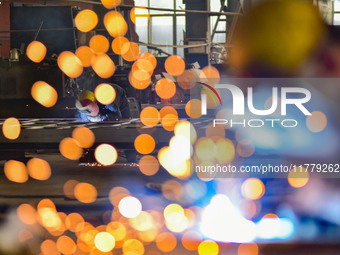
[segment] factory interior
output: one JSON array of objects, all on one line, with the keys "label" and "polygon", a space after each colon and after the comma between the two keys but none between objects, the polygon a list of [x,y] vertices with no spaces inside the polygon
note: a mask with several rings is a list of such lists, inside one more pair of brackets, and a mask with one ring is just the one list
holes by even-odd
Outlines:
[{"label": "factory interior", "polygon": [[192,255],[339,255],[340,249],[340,116],[339,110],[340,87],[340,1],[332,0],[0,0],[0,255]]}]

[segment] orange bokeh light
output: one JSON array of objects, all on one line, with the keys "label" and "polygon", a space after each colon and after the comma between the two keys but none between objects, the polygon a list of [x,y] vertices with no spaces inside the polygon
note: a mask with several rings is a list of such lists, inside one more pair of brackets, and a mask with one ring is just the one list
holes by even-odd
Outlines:
[{"label": "orange bokeh light", "polygon": [[120,37],[116,37],[112,42],[112,44],[111,46],[114,53],[119,55],[124,54],[128,51],[129,47],[124,47],[123,49],[124,44],[129,43],[131,42],[125,37],[121,36],[118,36]]},{"label": "orange bokeh light", "polygon": [[29,175],[33,178],[41,181],[49,179],[51,175],[51,168],[48,162],[42,159],[36,158],[31,158],[27,163],[27,167]]},{"label": "orange bokeh light", "polygon": [[121,4],[121,0],[101,0],[101,1],[105,8],[110,9],[111,9],[115,8]]},{"label": "orange bokeh light", "polygon": [[90,40],[89,45],[92,50],[97,54],[102,54],[106,53],[109,49],[110,45],[108,40],[105,36],[101,35],[94,35]]},{"label": "orange bokeh light", "polygon": [[198,247],[202,240],[202,237],[198,232],[194,231],[189,231],[185,233],[184,234],[181,240],[184,247],[186,249],[190,251],[194,251],[198,249]]},{"label": "orange bokeh light", "polygon": [[39,63],[45,58],[47,50],[45,45],[42,43],[38,41],[32,41],[28,46],[26,52],[27,57],[31,60],[36,63]]},{"label": "orange bokeh light", "polygon": [[259,249],[258,250],[258,245],[254,243],[248,243],[246,244],[240,244],[238,248],[238,255],[258,255]]},{"label": "orange bokeh light", "polygon": [[97,189],[92,185],[88,183],[80,183],[75,186],[74,193],[77,200],[83,203],[90,203],[94,202],[97,198]]},{"label": "orange bokeh light", "polygon": [[54,106],[56,104],[58,97],[58,95],[55,89],[51,86],[45,82],[41,81],[38,81],[34,83],[31,90],[31,94],[34,99],[35,100],[42,105],[49,108]]},{"label": "orange bokeh light", "polygon": [[95,55],[93,50],[90,47],[86,46],[80,46],[76,51],[75,53],[76,55],[80,60],[84,68],[85,67],[90,67],[91,65],[92,60]]},{"label": "orange bokeh light", "polygon": [[160,119],[160,114],[158,110],[155,108],[150,106],[145,108],[141,111],[140,116],[142,123],[146,126],[152,127],[158,124]]},{"label": "orange bokeh light", "polygon": [[75,180],[69,180],[63,185],[63,189],[65,196],[71,199],[75,199],[74,194],[74,189],[75,187],[79,182]]},{"label": "orange bokeh light", "polygon": [[154,55],[150,53],[146,52],[146,53],[141,54],[138,59],[140,59],[138,60],[142,59],[149,61],[152,65],[154,70],[157,66],[157,61]]},{"label": "orange bokeh light", "polygon": [[135,140],[134,145],[137,151],[138,152],[142,154],[150,154],[155,148],[155,141],[153,137],[147,134],[140,134]]},{"label": "orange bokeh light", "polygon": [[74,253],[76,251],[77,247],[75,243],[70,237],[66,236],[60,236],[57,241],[57,247],[60,252],[65,255],[70,255]]},{"label": "orange bokeh light", "polygon": [[76,55],[69,51],[65,51],[61,53],[58,58],[58,65],[61,70],[68,76],[71,78],[76,78],[80,76],[82,74],[83,70],[82,62],[81,61]]},{"label": "orange bokeh light", "polygon": [[13,117],[6,119],[3,124],[2,129],[4,135],[7,139],[14,140],[18,138],[21,132],[21,126],[19,120]]},{"label": "orange bokeh light", "polygon": [[186,105],[185,110],[187,114],[190,118],[200,118],[202,116],[201,109],[201,101],[198,99],[191,99]]},{"label": "orange bokeh light", "polygon": [[8,180],[19,183],[25,183],[28,179],[28,172],[26,167],[24,163],[18,161],[12,160],[10,160],[6,162],[4,166],[4,173]]},{"label": "orange bokeh light", "polygon": [[109,11],[104,17],[104,24],[107,30],[112,37],[124,36],[127,32],[128,31],[128,27],[126,22],[123,16],[118,12],[114,11]]},{"label": "orange bokeh light", "polygon": [[169,131],[173,131],[175,126],[178,121],[178,115],[172,114],[168,114],[164,116],[161,120],[162,125],[165,130]]},{"label": "orange bokeh light", "polygon": [[168,73],[174,76],[178,76],[182,74],[184,72],[185,68],[185,63],[183,59],[180,57],[175,55],[167,58],[167,59],[165,62],[165,68]]},{"label": "orange bokeh light", "polygon": [[153,156],[150,155],[146,155],[141,158],[139,162],[139,168],[141,172],[145,175],[150,176],[154,175],[158,172],[159,168],[159,163],[157,159]]},{"label": "orange bokeh light", "polygon": [[170,106],[164,106],[160,111],[160,118],[162,118],[169,114],[172,114],[178,116],[178,112],[177,111],[174,107]]},{"label": "orange bokeh light", "polygon": [[148,22],[150,18],[150,16],[149,12],[145,7],[141,7],[137,6],[138,7],[133,7],[130,12],[130,17],[132,22],[136,24],[136,18],[146,18]]},{"label": "orange bokeh light", "polygon": [[163,78],[157,82],[155,87],[157,95],[161,98],[164,99],[169,99],[175,95],[176,91],[176,86],[174,82],[169,79],[165,78]]},{"label": "orange bokeh light", "polygon": [[307,170],[305,168],[301,167],[297,167],[292,169],[291,169],[288,175],[288,181],[291,186],[295,188],[301,188],[305,186],[309,181],[309,174]]},{"label": "orange bokeh light", "polygon": [[102,144],[98,146],[95,151],[95,157],[97,161],[101,164],[106,166],[114,164],[117,160],[118,156],[117,150],[112,146],[108,144]]},{"label": "orange bokeh light", "polygon": [[88,32],[95,28],[97,26],[98,22],[98,18],[97,14],[93,11],[88,9],[85,9],[78,13],[75,18],[75,24],[78,30],[79,30],[82,32]]},{"label": "orange bokeh light", "polygon": [[220,80],[220,76],[219,72],[215,67],[211,66],[207,66],[203,68],[201,73],[200,74],[200,78],[201,82],[205,83],[209,85],[213,86],[219,82]]},{"label": "orange bokeh light", "polygon": [[166,232],[162,232],[164,233],[159,234],[156,239],[156,244],[159,250],[163,252],[169,252],[174,250],[177,244],[177,240],[176,238],[173,234]]},{"label": "orange bokeh light", "polygon": [[126,53],[122,54],[123,59],[130,62],[134,61],[139,57],[140,53],[140,48],[137,44],[133,42],[129,42],[129,43],[124,44],[122,48],[122,51]]},{"label": "orange bokeh light", "polygon": [[44,241],[43,241],[40,246],[40,249],[43,255],[60,255],[60,251],[59,253],[57,246],[55,242],[49,239],[48,239]]},{"label": "orange bokeh light", "polygon": [[73,232],[78,232],[83,230],[85,226],[85,222],[83,217],[80,214],[76,213],[72,213],[68,215],[67,216],[65,220],[65,225],[67,228],[69,230]]},{"label": "orange bokeh light", "polygon": [[103,55],[98,55],[93,58],[91,65],[93,69],[98,75],[99,76],[104,79],[110,78],[114,74],[115,70],[115,65],[111,58],[107,55],[105,54],[101,54]]},{"label": "orange bokeh light", "polygon": [[92,147],[95,141],[95,137],[94,133],[88,128],[86,127],[78,127],[74,129],[72,133],[72,138],[78,141],[80,147],[84,148],[88,148]]},{"label": "orange bokeh light", "polygon": [[185,90],[189,90],[193,88],[195,86],[197,81],[197,77],[195,73],[191,70],[185,70],[181,75],[177,77],[177,82],[180,87]]},{"label": "orange bokeh light", "polygon": [[37,223],[37,217],[36,210],[29,204],[21,204],[17,209],[17,214],[19,218],[24,224],[31,225]]},{"label": "orange bokeh light", "polygon": [[116,92],[114,88],[111,85],[103,83],[103,84],[98,85],[95,90],[95,94],[96,100],[102,104],[107,105],[113,103],[116,98]]},{"label": "orange bokeh light", "polygon": [[76,140],[72,138],[65,138],[60,142],[59,146],[59,149],[61,153],[64,157],[69,159],[72,160],[77,160],[82,156],[83,150],[80,146],[77,140]]},{"label": "orange bokeh light", "polygon": [[137,89],[140,90],[146,89],[150,84],[151,82],[151,75],[149,79],[142,81],[144,80],[137,80],[135,77],[134,73],[132,72],[130,72],[129,75],[129,81],[132,86]]}]

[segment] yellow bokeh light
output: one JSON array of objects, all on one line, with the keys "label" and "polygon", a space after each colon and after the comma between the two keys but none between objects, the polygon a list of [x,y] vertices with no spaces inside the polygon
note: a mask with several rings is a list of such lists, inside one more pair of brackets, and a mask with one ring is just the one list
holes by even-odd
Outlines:
[{"label": "yellow bokeh light", "polygon": [[48,162],[42,159],[36,158],[31,158],[27,163],[27,167],[29,175],[33,178],[39,180],[43,181],[49,179],[51,175],[51,168]]},{"label": "yellow bokeh light", "polygon": [[295,188],[300,188],[305,186],[309,181],[309,172],[303,167],[296,167],[292,169],[291,169],[288,175],[288,181],[291,186]]},{"label": "yellow bokeh light", "polygon": [[110,45],[108,40],[105,36],[101,35],[94,35],[90,40],[89,45],[92,50],[97,54],[102,54],[106,53],[109,49]]},{"label": "yellow bokeh light", "polygon": [[193,153],[193,149],[192,145],[187,137],[180,135],[176,135],[170,139],[169,146],[171,151],[177,158],[181,160],[185,160],[189,159],[192,155]]},{"label": "yellow bokeh light", "polygon": [[314,111],[311,113],[312,115],[307,116],[306,121],[306,125],[308,129],[312,132],[316,132],[315,133],[323,131],[326,128],[327,124],[327,118],[325,114],[319,111]]},{"label": "yellow bokeh light", "polygon": [[189,138],[189,139],[192,144],[196,141],[197,137],[197,133],[193,125],[188,121],[179,121],[175,126],[174,131],[175,135],[181,135],[186,137]]},{"label": "yellow bokeh light", "polygon": [[2,127],[2,131],[4,135],[7,139],[14,140],[18,138],[21,132],[21,126],[19,120],[13,117],[12,117],[5,120]]},{"label": "yellow bokeh light", "polygon": [[98,102],[105,105],[111,104],[116,98],[116,92],[114,88],[111,85],[103,83],[103,84],[98,85],[95,90],[95,96]]},{"label": "yellow bokeh light", "polygon": [[126,22],[123,16],[118,12],[114,11],[109,11],[104,17],[104,24],[107,30],[112,37],[124,36],[127,32],[128,31],[128,27]]},{"label": "yellow bokeh light", "polygon": [[72,138],[78,141],[80,147],[84,148],[88,148],[92,147],[95,141],[95,136],[93,132],[89,129],[86,127],[78,127],[74,129],[72,133]]},{"label": "yellow bokeh light", "polygon": [[38,41],[32,41],[28,46],[26,52],[27,57],[31,60],[36,63],[39,63],[45,58],[47,50],[45,45],[42,43]]},{"label": "yellow bokeh light", "polygon": [[57,247],[60,252],[65,255],[69,255],[74,254],[75,250],[76,252],[77,247],[75,243],[70,237],[66,236],[60,236],[57,241]]},{"label": "yellow bokeh light", "polygon": [[173,97],[175,95],[176,91],[176,86],[174,82],[169,79],[165,78],[161,78],[156,84],[156,85],[155,89],[158,96],[163,99],[169,99]]},{"label": "yellow bokeh light", "polygon": [[98,22],[98,18],[97,14],[93,11],[88,9],[86,9],[81,11],[76,15],[75,20],[75,24],[78,30],[82,32],[88,32],[95,28],[97,26]]},{"label": "yellow bokeh light", "polygon": [[124,255],[143,255],[145,251],[145,249],[142,243],[139,241],[135,239],[130,239],[126,241],[125,241],[122,248]]},{"label": "yellow bokeh light", "polygon": [[133,218],[129,219],[129,222],[131,226],[132,227],[136,230],[141,231],[145,231],[149,230],[153,228],[154,222],[152,217],[148,212],[142,211],[139,215]]},{"label": "yellow bokeh light", "polygon": [[142,209],[142,205],[140,201],[136,198],[131,196],[127,196],[120,200],[119,205],[118,204],[119,211],[124,217],[129,218],[133,218],[137,216],[141,213]]},{"label": "yellow bokeh light", "polygon": [[216,146],[213,140],[209,138],[203,137],[196,142],[195,149],[196,156],[202,161],[209,161],[213,160],[215,156],[217,151]]},{"label": "yellow bokeh light", "polygon": [[106,166],[114,164],[117,160],[118,156],[117,150],[112,146],[108,144],[102,144],[97,147],[95,151],[95,157],[98,162]]},{"label": "yellow bokeh light", "polygon": [[175,55],[167,58],[167,59],[165,62],[165,68],[168,73],[174,76],[178,76],[182,74],[184,72],[185,68],[185,63],[183,59],[180,57]]},{"label": "yellow bokeh light", "polygon": [[58,95],[55,89],[51,86],[45,82],[41,81],[36,81],[32,87],[31,92],[32,97],[39,103],[44,106],[49,108],[54,106],[56,104],[58,97]]},{"label": "yellow bokeh light", "polygon": [[159,234],[156,239],[156,244],[158,249],[163,252],[169,252],[173,251],[176,247],[177,243],[177,241],[176,237],[172,234],[167,232],[162,232],[164,233]]},{"label": "yellow bokeh light", "polygon": [[4,166],[4,173],[8,180],[19,183],[25,183],[28,179],[28,172],[26,167],[24,163],[18,161],[12,160],[10,160],[6,162]]},{"label": "yellow bokeh light", "polygon": [[217,243],[213,241],[206,240],[206,241],[201,242],[198,247],[198,254],[201,255],[218,255],[219,253],[219,247]]},{"label": "yellow bokeh light", "polygon": [[141,158],[139,162],[139,168],[141,172],[145,175],[150,176],[154,175],[158,172],[159,168],[159,164],[158,160],[154,157],[150,155],[146,155]]},{"label": "yellow bokeh light", "polygon": [[59,149],[61,153],[64,157],[69,159],[72,160],[77,160],[82,156],[83,150],[80,146],[77,140],[70,138],[67,137],[62,140],[59,145]]},{"label": "yellow bokeh light", "polygon": [[106,231],[109,233],[114,237],[117,242],[120,241],[121,241],[126,237],[127,233],[126,227],[120,222],[116,221],[117,222],[110,222],[107,226]]},{"label": "yellow bokeh light", "polygon": [[221,164],[227,164],[231,162],[234,159],[235,155],[235,149],[234,145],[231,140],[224,138],[220,138],[215,142],[216,146],[216,157],[217,161]]},{"label": "yellow bokeh light", "polygon": [[102,252],[110,252],[115,246],[115,240],[113,236],[110,233],[106,232],[99,232],[95,237],[95,241],[94,239],[95,245],[95,247]]},{"label": "yellow bokeh light", "polygon": [[242,185],[241,190],[243,196],[248,199],[255,200],[259,199],[264,195],[265,191],[265,187],[263,183],[260,179],[256,178],[250,178],[246,180],[245,180]]},{"label": "yellow bokeh light", "polygon": [[150,106],[143,109],[140,114],[140,118],[143,124],[146,126],[152,127],[158,124],[160,119],[160,115],[159,111],[155,108]]},{"label": "yellow bokeh light", "polygon": [[83,70],[82,62],[81,61],[76,55],[69,51],[65,51],[61,53],[58,58],[58,65],[61,70],[68,76],[71,78],[76,78],[80,76],[82,74]]},{"label": "yellow bokeh light", "polygon": [[121,4],[121,0],[101,0],[102,3],[104,7],[108,9],[112,9],[115,8]]},{"label": "yellow bokeh light", "polygon": [[74,191],[75,198],[79,201],[83,203],[93,203],[97,198],[97,189],[92,185],[88,183],[80,183],[75,186]]},{"label": "yellow bokeh light", "polygon": [[105,54],[101,54],[103,55],[98,55],[93,58],[91,64],[91,65],[93,69],[96,73],[99,76],[104,79],[108,79],[108,78],[112,77],[115,72],[115,65],[111,58],[107,55]]}]

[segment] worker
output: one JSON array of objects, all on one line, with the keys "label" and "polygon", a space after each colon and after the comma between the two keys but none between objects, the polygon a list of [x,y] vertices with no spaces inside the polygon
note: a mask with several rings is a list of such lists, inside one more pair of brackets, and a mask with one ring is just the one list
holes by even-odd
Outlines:
[{"label": "worker", "polygon": [[104,105],[98,102],[97,101],[93,92],[88,90],[84,90],[80,92],[76,101],[76,107],[79,111],[81,120],[87,122],[98,122],[106,120],[112,121],[130,118],[130,114],[128,102],[125,91],[119,86],[115,84],[110,84],[115,90],[116,94],[116,98],[113,103],[108,105]]}]

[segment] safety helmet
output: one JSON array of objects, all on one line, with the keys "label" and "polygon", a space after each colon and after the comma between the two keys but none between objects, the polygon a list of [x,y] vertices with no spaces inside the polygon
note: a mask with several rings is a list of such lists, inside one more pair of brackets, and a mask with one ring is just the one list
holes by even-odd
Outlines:
[{"label": "safety helmet", "polygon": [[80,92],[78,96],[78,100],[81,101],[86,99],[96,103],[95,94],[92,92],[88,90],[84,90]]}]

